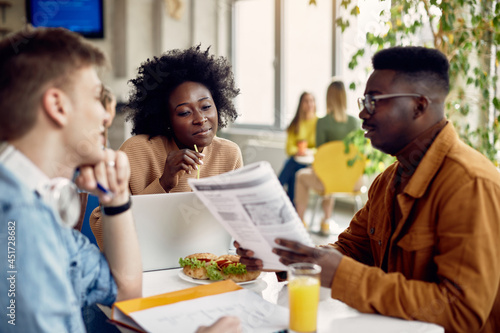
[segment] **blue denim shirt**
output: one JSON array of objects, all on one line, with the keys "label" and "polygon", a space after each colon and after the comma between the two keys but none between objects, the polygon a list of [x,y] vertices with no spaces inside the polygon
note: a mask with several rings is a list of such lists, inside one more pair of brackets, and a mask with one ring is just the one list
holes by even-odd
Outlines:
[{"label": "blue denim shirt", "polygon": [[33,191],[24,186],[4,165],[0,164],[0,321],[0,332],[85,332],[81,311],[81,307],[95,303],[110,305],[116,300],[117,288],[105,258],[95,245],[91,244],[85,236],[74,230],[60,225],[59,216]]}]

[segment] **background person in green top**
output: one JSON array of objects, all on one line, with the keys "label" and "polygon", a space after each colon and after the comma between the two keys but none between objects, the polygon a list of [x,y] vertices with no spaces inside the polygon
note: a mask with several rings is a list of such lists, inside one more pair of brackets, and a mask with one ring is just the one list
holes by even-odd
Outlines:
[{"label": "background person in green top", "polygon": [[[323,144],[332,141],[343,140],[350,132],[360,128],[358,119],[346,114],[347,108],[346,93],[344,85],[342,81],[333,81],[329,86],[327,90],[327,115],[317,121],[316,134],[316,142],[317,148]],[[296,195],[295,200],[295,207],[300,218],[303,219],[308,204],[309,196],[309,189],[313,189],[321,193],[324,189],[323,185],[310,166],[297,172],[296,178],[295,191]],[[330,219],[333,209],[335,198],[328,198],[323,200],[322,206],[324,215],[321,225],[321,233],[326,234],[330,234],[330,224],[335,223]]]},{"label": "background person in green top", "polygon": [[285,188],[292,203],[294,202],[295,176],[297,171],[308,166],[308,165],[297,162],[294,158],[296,155],[300,156],[304,152],[299,152],[299,142],[303,141],[307,141],[307,148],[312,149],[316,148],[316,124],[317,122],[315,98],[311,93],[303,92],[300,97],[296,113],[287,130],[287,139],[286,152],[289,157],[286,161],[282,170],[279,176],[279,180]]},{"label": "background person in green top", "polygon": [[327,115],[317,121],[316,132],[316,146],[318,147],[325,143],[338,140],[342,140],[351,132],[360,128],[360,126],[358,118],[346,114],[347,108],[346,93],[344,85],[342,81],[333,81],[329,86],[327,92]]}]

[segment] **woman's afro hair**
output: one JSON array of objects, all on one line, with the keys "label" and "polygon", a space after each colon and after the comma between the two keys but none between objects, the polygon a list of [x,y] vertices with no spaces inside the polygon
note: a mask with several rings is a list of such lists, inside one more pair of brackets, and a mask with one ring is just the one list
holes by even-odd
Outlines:
[{"label": "woman's afro hair", "polygon": [[212,95],[218,114],[218,128],[224,128],[228,122],[233,122],[238,116],[232,100],[239,94],[239,90],[235,86],[231,65],[225,58],[209,55],[209,49],[201,51],[199,45],[183,50],[176,49],[166,52],[160,58],[147,59],[139,68],[137,77],[129,81],[133,88],[130,95],[127,107],[129,113],[127,120],[133,120],[132,134],[147,134],[150,138],[161,135],[171,138],[172,132],[167,128],[171,127],[168,109],[168,100],[172,91],[181,84],[188,81],[200,83],[207,87]]}]

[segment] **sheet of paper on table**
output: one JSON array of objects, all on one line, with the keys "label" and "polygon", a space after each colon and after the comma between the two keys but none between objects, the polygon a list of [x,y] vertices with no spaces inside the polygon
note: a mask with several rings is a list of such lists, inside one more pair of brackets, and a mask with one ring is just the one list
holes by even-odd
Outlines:
[{"label": "sheet of paper on table", "polygon": [[163,306],[143,311],[136,312],[131,315],[133,319],[149,332],[195,332],[200,325],[209,325],[213,323],[221,317],[229,315],[239,317],[242,323],[243,332],[273,332],[282,330],[288,326],[288,309],[268,302],[254,292],[244,289],[238,291],[200,298],[196,299]]},{"label": "sheet of paper on table", "polygon": [[198,326],[210,325],[223,316],[237,316],[242,322],[243,332],[273,332],[282,330],[288,326],[289,309],[269,302],[251,290],[243,289],[231,281],[223,281],[208,285],[204,285],[155,296],[115,303],[113,310],[112,321],[122,325],[134,328],[139,331],[152,332],[195,332]]},{"label": "sheet of paper on table", "polygon": [[279,257],[272,252],[272,248],[279,246],[273,241],[277,238],[285,238],[298,241],[306,245],[314,246],[310,237],[274,172],[269,162],[258,162],[230,172],[211,177],[198,179],[188,179],[189,185],[211,212],[242,247],[253,250],[256,257],[263,260],[264,269],[277,270],[287,270],[286,266],[279,262]]}]

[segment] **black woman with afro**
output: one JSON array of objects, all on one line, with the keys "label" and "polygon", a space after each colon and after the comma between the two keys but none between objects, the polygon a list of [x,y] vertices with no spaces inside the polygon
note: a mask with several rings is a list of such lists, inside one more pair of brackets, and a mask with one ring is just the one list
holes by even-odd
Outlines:
[{"label": "black woman with afro", "polygon": [[[243,164],[241,152],[238,146],[230,141],[216,136],[216,132],[238,117],[232,100],[240,93],[235,86],[231,65],[225,58],[209,55],[209,49],[202,51],[198,45],[185,50],[172,50],[159,57],[147,60],[139,67],[138,76],[130,81],[133,87],[127,107],[129,120],[133,122],[132,137],[123,143],[120,149],[128,155],[131,167],[130,188],[131,195],[183,192],[191,191],[186,179],[198,177],[209,177],[240,168]],[[91,214],[90,223],[98,244],[102,249],[102,236],[101,213],[98,208]]]}]

